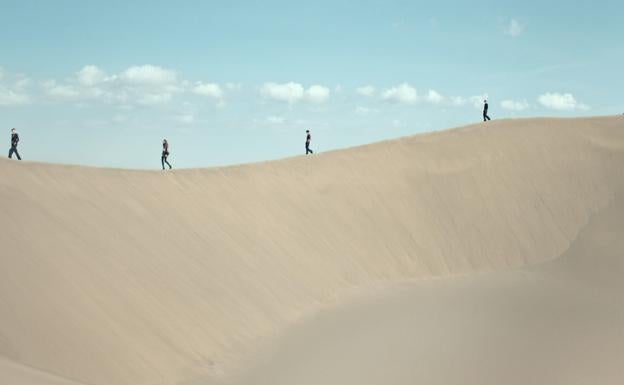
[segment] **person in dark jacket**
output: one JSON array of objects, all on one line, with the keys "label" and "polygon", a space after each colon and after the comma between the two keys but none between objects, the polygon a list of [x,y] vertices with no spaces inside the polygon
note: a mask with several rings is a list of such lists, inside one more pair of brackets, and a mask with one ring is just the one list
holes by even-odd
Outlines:
[{"label": "person in dark jacket", "polygon": [[169,155],[169,147],[168,143],[166,139],[163,139],[163,149],[162,153],[161,158],[162,169],[165,170],[165,162],[169,167],[169,169],[172,169],[172,167],[168,161],[167,158]]},{"label": "person in dark jacket", "polygon": [[313,154],[313,151],[310,149],[311,135],[309,131],[310,130],[306,130],[307,135],[305,145],[306,151],[306,155],[309,154]]},{"label": "person in dark jacket", "polygon": [[483,114],[483,118],[484,122],[487,121],[491,120],[489,116],[488,115],[488,104],[487,100],[484,100]]},{"label": "person in dark jacket", "polygon": [[18,160],[22,160],[18,152],[17,148],[19,141],[19,136],[15,128],[12,128],[11,133],[11,147],[8,156],[11,160],[14,153],[16,155]]}]

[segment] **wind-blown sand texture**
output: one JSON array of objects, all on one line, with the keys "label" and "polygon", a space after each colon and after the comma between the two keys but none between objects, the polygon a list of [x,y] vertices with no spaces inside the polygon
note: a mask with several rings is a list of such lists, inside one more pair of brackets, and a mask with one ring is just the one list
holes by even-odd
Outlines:
[{"label": "wind-blown sand texture", "polygon": [[624,383],[624,118],[603,118],[501,120],[312,156],[221,168],[178,170],[170,172],[105,169],[0,160],[0,384],[148,385],[237,383],[253,385],[356,384],[613,384]]}]

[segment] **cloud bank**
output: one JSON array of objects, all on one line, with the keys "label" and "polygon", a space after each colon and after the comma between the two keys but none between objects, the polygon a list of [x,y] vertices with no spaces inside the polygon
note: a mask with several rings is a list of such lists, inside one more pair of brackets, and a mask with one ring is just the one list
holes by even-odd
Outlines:
[{"label": "cloud bank", "polygon": [[583,110],[588,110],[589,106],[586,105],[577,101],[574,96],[570,93],[554,93],[548,92],[543,94],[538,97],[538,103],[545,107],[550,109],[562,111]]},{"label": "cloud bank", "polygon": [[262,96],[268,99],[281,102],[285,102],[289,104],[293,104],[304,100],[314,103],[322,103],[328,100],[330,97],[331,92],[329,88],[321,85],[313,85],[306,89],[302,84],[294,82],[281,83],[267,82],[261,87],[260,92]]}]

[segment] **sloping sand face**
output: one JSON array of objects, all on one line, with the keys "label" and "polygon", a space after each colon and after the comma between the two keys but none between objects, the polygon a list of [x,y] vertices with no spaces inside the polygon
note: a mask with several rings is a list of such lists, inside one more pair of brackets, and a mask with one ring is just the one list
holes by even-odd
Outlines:
[{"label": "sloping sand face", "polygon": [[621,276],[624,271],[624,198],[593,217],[563,256],[555,261],[518,270],[440,279],[424,280],[375,292],[363,293],[345,305],[324,311],[292,327],[281,337],[265,345],[250,361],[250,369],[231,383],[262,385],[377,385],[425,384],[430,385],[511,385],[544,384],[557,385],[618,384],[624,382],[624,281]]},{"label": "sloping sand face", "polygon": [[[434,134],[422,135],[316,156],[225,168],[161,172],[113,170],[0,161],[0,211],[0,355],[10,362],[89,384],[159,384],[202,383],[230,378],[260,344],[305,315],[342,302],[343,294],[423,278],[463,275],[467,277],[419,281],[407,294],[397,296],[400,306],[379,305],[390,317],[380,324],[389,326],[403,315],[421,323],[417,330],[430,348],[439,339],[438,354],[425,350],[413,352],[421,368],[457,368],[458,379],[471,361],[454,363],[492,327],[516,329],[523,319],[550,335],[559,313],[549,305],[576,306],[579,292],[591,297],[585,309],[597,311],[599,321],[582,317],[583,311],[565,313],[572,324],[553,343],[568,340],[588,324],[607,333],[570,346],[591,352],[590,345],[616,355],[624,337],[621,321],[606,329],[600,319],[622,320],[619,301],[599,301],[602,292],[621,293],[621,286],[600,278],[603,270],[614,277],[623,274],[616,246],[601,248],[586,243],[579,257],[560,260],[575,266],[528,274],[549,283],[534,285],[527,274],[500,271],[552,260],[568,252],[594,214],[607,210],[621,214],[619,198],[624,186],[624,121],[619,117],[582,119],[537,119],[492,122]],[[275,354],[274,367],[254,363],[249,375],[278,384],[271,372],[287,373],[288,359],[280,367],[280,349],[266,348]],[[476,349],[474,359],[502,356],[521,357],[494,341],[505,341],[506,333],[490,335],[489,355]],[[542,357],[560,361],[552,373],[564,373],[579,356],[557,355],[566,349]],[[597,360],[572,368],[586,373],[601,370]],[[574,289],[551,292],[559,280],[572,280]],[[438,308],[449,317],[446,323],[425,315]],[[362,310],[365,319],[353,319],[352,328],[369,319],[370,311]],[[302,352],[301,370],[315,360]],[[540,384],[543,371],[527,369]],[[624,231],[618,226],[613,234],[624,239]],[[528,343],[521,346],[528,355],[534,347]],[[384,335],[374,326],[367,335]],[[345,374],[334,371],[336,378],[352,378]]]}]

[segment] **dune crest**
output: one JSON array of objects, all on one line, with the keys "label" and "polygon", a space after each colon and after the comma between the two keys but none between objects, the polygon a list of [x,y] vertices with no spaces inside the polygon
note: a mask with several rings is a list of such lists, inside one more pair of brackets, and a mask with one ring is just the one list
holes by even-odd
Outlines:
[{"label": "dune crest", "polygon": [[93,385],[177,384],[201,378],[220,377],[236,366],[253,345],[308,313],[335,300],[349,289],[373,287],[413,279],[501,270],[545,262],[564,254],[593,214],[609,206],[624,188],[624,121],[619,117],[568,119],[530,119],[497,121],[306,157],[222,168],[182,170],[167,172],[102,169],[0,160],[0,194],[1,206],[0,239],[0,358]]}]

